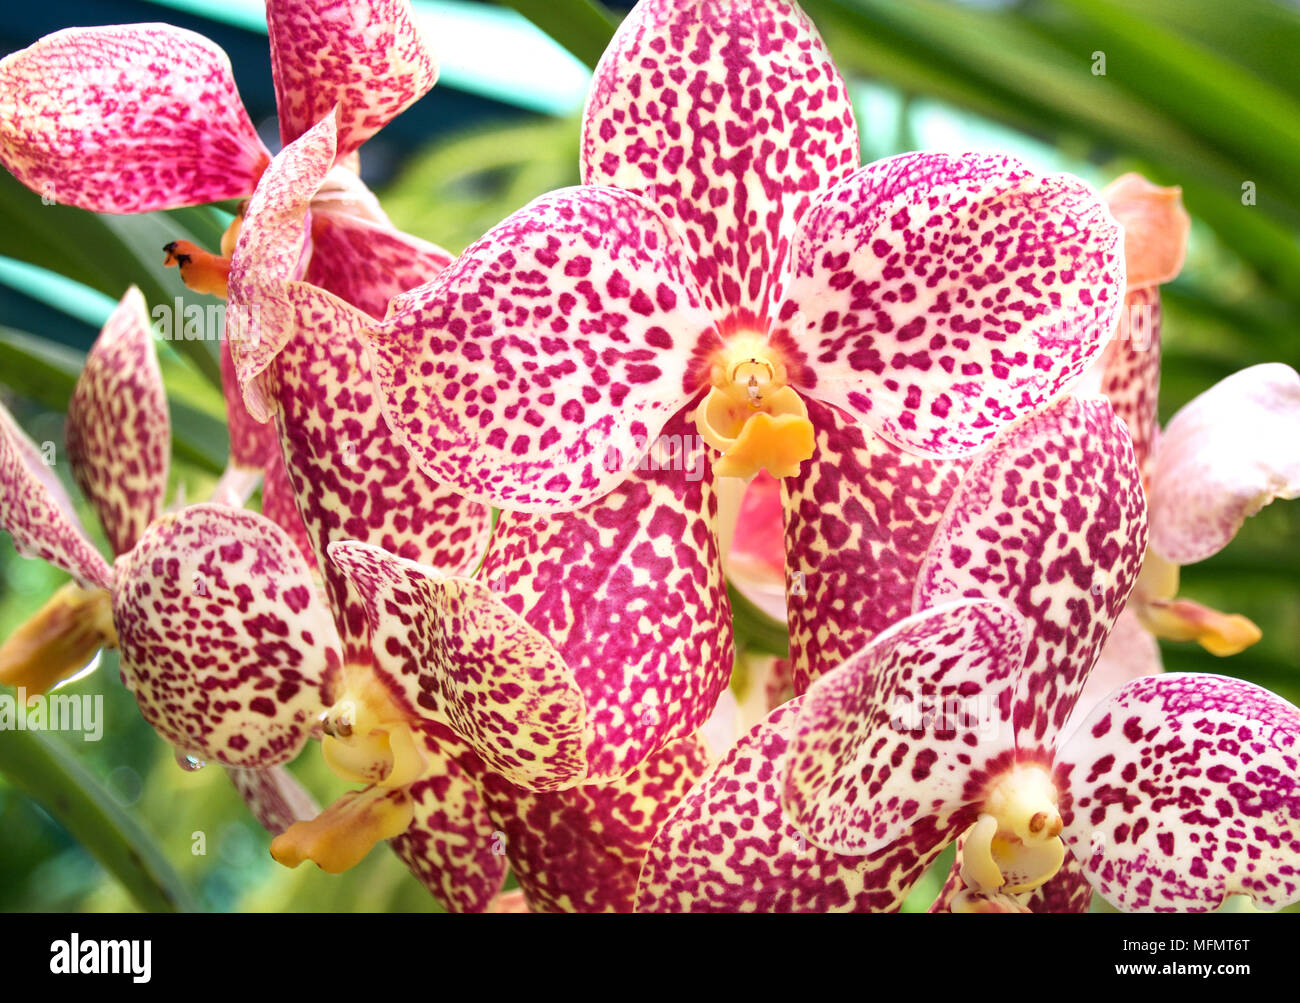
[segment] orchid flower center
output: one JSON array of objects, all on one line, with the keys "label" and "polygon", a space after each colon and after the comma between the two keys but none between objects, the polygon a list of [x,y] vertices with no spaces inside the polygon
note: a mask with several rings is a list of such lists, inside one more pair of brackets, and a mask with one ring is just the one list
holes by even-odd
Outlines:
[{"label": "orchid flower center", "polygon": [[414,818],[414,805],[408,788],[427,773],[432,765],[423,754],[409,718],[368,670],[344,667],[345,693],[322,717],[322,751],[326,762],[339,778],[369,786],[343,796],[314,819],[297,822],[272,842],[271,853],[277,861],[293,868],[308,858],[330,873],[340,873],[357,864],[378,842],[399,836],[409,828]]},{"label": "orchid flower center", "polygon": [[797,476],[800,463],[814,453],[815,436],[804,402],[787,381],[787,368],[773,347],[763,339],[752,335],[735,338],[717,355],[711,370],[712,389],[696,411],[695,422],[703,440],[723,454],[713,463],[715,475],[750,479],[766,468],[775,478]]},{"label": "orchid flower center", "polygon": [[1014,767],[991,786],[984,800],[983,813],[967,833],[963,847],[961,876],[968,892],[976,896],[1013,895],[1031,891],[1044,883],[1057,872],[1064,860],[1065,849],[1060,837],[1063,824],[1057,807],[1058,795],[1046,768],[1036,764],[1022,764]]}]

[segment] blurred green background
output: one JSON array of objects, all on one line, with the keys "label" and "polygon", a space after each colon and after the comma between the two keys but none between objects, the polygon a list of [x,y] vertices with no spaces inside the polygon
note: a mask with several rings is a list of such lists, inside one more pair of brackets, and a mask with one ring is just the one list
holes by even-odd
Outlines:
[{"label": "blurred green background", "polygon": [[[1266,360],[1299,365],[1300,262],[1300,12],[1294,4],[1256,0],[1188,0],[1000,2],[996,0],[805,0],[854,94],[865,162],[908,149],[993,149],[1017,154],[1036,168],[1070,170],[1100,186],[1124,171],[1137,169],[1159,184],[1180,185],[1195,222],[1187,266],[1165,294],[1162,421],[1217,379]],[[443,60],[440,85],[363,150],[363,172],[397,225],[457,252],[503,217],[546,190],[577,183],[578,128],[589,70],[628,4],[599,5],[585,0],[520,0],[503,4],[415,0]],[[229,217],[216,206],[140,217],[99,217],[70,208],[47,206],[0,171],[0,396],[34,440],[62,445],[63,413],[82,358],[110,307],[133,281],[151,303],[206,303],[161,267],[161,244],[185,236],[213,249]],[[266,855],[268,838],[250,818],[219,768],[182,772],[117,681],[116,655],[106,652],[98,671],[68,686],[67,692],[104,694],[108,726],[102,742],[50,735],[84,767],[99,796],[136,820],[145,852],[171,865],[198,908],[213,910],[431,910],[432,900],[391,854],[380,849],[345,877],[279,868]],[[1227,551],[1183,572],[1183,595],[1258,622],[1265,638],[1243,654],[1221,661],[1190,645],[1164,645],[1166,668],[1239,674],[1300,704],[1300,505],[1277,503],[1253,518]],[[207,34],[229,52],[249,112],[273,150],[277,133],[259,0],[87,0],[6,11],[0,55],[68,25],[168,21]],[[0,778],[0,911],[137,909],[139,903],[40,805]],[[225,438],[213,343],[159,342],[175,427],[174,490],[203,498],[224,462]],[[7,536],[0,543],[0,638],[32,614],[66,577],[40,562],[17,557]],[[310,753],[292,767],[324,803],[344,789]],[[22,752],[12,734],[0,733],[0,763]],[[922,909],[938,888],[935,877],[908,904]],[[206,855],[190,852],[197,831],[206,834]]]}]

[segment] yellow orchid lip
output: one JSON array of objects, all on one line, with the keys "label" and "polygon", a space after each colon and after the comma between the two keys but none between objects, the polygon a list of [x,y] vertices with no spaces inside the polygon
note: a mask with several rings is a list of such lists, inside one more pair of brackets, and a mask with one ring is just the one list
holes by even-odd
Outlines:
[{"label": "yellow orchid lip", "polygon": [[787,369],[773,348],[764,341],[752,336],[742,336],[729,343],[711,369],[712,389],[696,411],[695,420],[702,439],[722,454],[714,463],[715,475],[749,480],[765,469],[778,478],[798,475],[801,462],[811,457],[815,448],[815,434],[802,398],[786,383]]},{"label": "yellow orchid lip", "polygon": [[414,819],[414,805],[407,790],[374,787],[344,795],[314,819],[298,821],[271,842],[270,853],[276,861],[293,869],[306,860],[312,860],[327,873],[336,874],[346,871],[361,861],[377,843],[400,835],[408,829]]}]

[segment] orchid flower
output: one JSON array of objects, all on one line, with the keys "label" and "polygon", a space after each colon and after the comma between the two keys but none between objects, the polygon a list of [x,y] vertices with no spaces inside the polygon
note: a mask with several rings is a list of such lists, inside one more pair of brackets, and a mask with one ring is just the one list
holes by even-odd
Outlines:
[{"label": "orchid flower", "polygon": [[[644,866],[637,900],[639,909],[895,909],[942,848],[976,823],[1003,779],[1028,782],[1051,766],[1059,732],[1138,573],[1146,538],[1145,503],[1129,437],[1106,402],[1068,397],[1000,432],[990,448],[959,469],[928,477],[898,477],[900,464],[933,464],[901,454],[883,442],[828,440],[805,475],[822,484],[827,520],[838,519],[845,529],[828,531],[839,561],[827,572],[808,574],[806,594],[789,596],[793,624],[825,624],[825,631],[791,631],[797,695],[746,736],[690,793],[660,832]],[[1048,853],[1012,853],[1004,862],[1008,876],[1030,868],[1041,885],[1065,860],[1051,846]],[[957,741],[953,730],[928,724],[954,700],[972,708],[961,727],[987,729]],[[937,508],[911,504],[919,485],[950,484]],[[858,646],[845,654],[828,633]],[[840,480],[826,479],[830,468],[844,471]]]},{"label": "orchid flower", "polygon": [[11,533],[20,552],[41,557],[73,575],[77,582],[64,587],[0,649],[0,680],[33,692],[42,692],[81,668],[102,646],[119,648],[122,680],[134,694],[146,720],[190,763],[221,762],[262,825],[275,832],[316,811],[313,801],[280,766],[298,753],[323,708],[339,660],[334,631],[296,546],[276,525],[255,514],[208,503],[165,514],[171,427],[144,299],[133,287],[113,312],[91,350],[69,406],[67,442],[74,478],[98,515],[117,558],[110,566],[90,542],[52,469],[7,412],[0,408],[0,525]]},{"label": "orchid flower", "polygon": [[[137,213],[250,197],[271,158],[242,105],[226,54],[206,37],[164,23],[68,29],[52,34],[0,61],[0,160],[24,185],[66,204],[98,212]],[[286,145],[326,115],[337,114],[339,134],[331,172],[314,197],[311,227],[314,252],[306,277],[380,317],[392,294],[422,281],[449,261],[446,251],[395,230],[356,174],[356,155],[363,142],[434,86],[438,68],[406,0],[368,0],[325,7],[303,0],[267,0],[267,22],[281,139]],[[231,462],[217,499],[242,504],[267,466],[277,462],[273,429],[249,420],[223,343],[223,377],[231,436]],[[196,291],[225,296],[230,255],[241,225],[238,217],[223,238],[220,257],[182,241],[167,246],[168,263],[179,265],[184,282]]]},{"label": "orchid flower", "polygon": [[[471,498],[518,511],[577,510],[616,489],[673,417],[694,411],[696,432],[721,453],[712,467],[717,476],[793,475],[815,450],[814,405],[836,425],[861,422],[893,442],[932,455],[979,450],[1000,428],[1053,399],[1100,352],[1118,317],[1123,281],[1121,233],[1093,191],[1069,176],[1038,176],[1007,157],[912,154],[858,169],[858,139],[846,89],[812,24],[795,4],[643,0],[626,19],[596,71],[583,122],[583,186],[545,195],[492,230],[431,282],[396,298],[378,323],[313,288],[289,285],[280,294],[302,319],[323,315],[369,340],[380,401],[396,435],[428,475]],[[258,369],[251,361],[240,374],[246,388]]]},{"label": "orchid flower", "polygon": [[1162,335],[1159,284],[1176,277],[1185,256],[1189,224],[1178,189],[1158,187],[1131,173],[1116,180],[1104,191],[1112,212],[1125,228],[1128,291],[1120,331],[1091,373],[1131,431],[1150,504],[1151,543],[1138,584],[1075,714],[1079,724],[1099,699],[1128,680],[1162,670],[1157,638],[1196,641],[1215,655],[1229,656],[1258,641],[1261,631],[1243,616],[1225,614],[1177,596],[1180,566],[1204,560],[1226,547],[1247,518],[1276,498],[1300,497],[1300,375],[1284,364],[1256,365],[1227,377],[1179,410],[1162,431],[1156,422]]}]

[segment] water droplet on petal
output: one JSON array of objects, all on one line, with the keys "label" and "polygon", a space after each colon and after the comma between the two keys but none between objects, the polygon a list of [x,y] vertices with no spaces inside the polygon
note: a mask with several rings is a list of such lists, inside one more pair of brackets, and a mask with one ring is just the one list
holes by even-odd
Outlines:
[{"label": "water droplet on petal", "polygon": [[187,772],[195,772],[205,767],[207,762],[189,754],[178,752],[176,756],[176,760],[181,769]]}]

